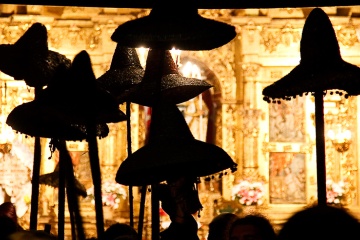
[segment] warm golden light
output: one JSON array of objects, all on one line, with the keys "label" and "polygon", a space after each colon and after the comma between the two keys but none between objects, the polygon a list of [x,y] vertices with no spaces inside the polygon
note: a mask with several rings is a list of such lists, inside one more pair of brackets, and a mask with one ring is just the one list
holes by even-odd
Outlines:
[{"label": "warm golden light", "polygon": [[146,63],[147,56],[149,49],[150,48],[140,47],[138,48],[136,48],[137,53],[139,58],[140,64],[143,66],[141,67],[145,67]]},{"label": "warm golden light", "polygon": [[181,50],[177,49],[173,47],[170,51],[171,54],[174,61],[177,66],[181,65],[180,64],[180,60]]},{"label": "warm golden light", "polygon": [[329,130],[327,134],[333,145],[338,152],[344,152],[348,150],[350,146],[351,142],[351,131],[347,129],[346,130],[340,125],[342,124],[337,124],[335,130],[331,129]]}]

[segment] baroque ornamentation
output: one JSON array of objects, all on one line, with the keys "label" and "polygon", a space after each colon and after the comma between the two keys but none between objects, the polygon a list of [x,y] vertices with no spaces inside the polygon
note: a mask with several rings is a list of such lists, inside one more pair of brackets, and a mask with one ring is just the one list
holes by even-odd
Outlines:
[{"label": "baroque ornamentation", "polygon": [[240,66],[242,66],[243,73],[245,78],[249,78],[249,77],[253,78],[257,77],[258,74],[260,70],[261,66],[260,64],[251,62],[246,62],[248,63],[244,63]]},{"label": "baroque ornamentation", "polygon": [[262,114],[262,110],[261,109],[257,109],[245,108],[241,110],[240,113],[243,117],[243,124],[242,129],[244,136],[250,138],[248,137],[257,138],[258,136],[259,130],[260,124],[259,126],[259,121]]},{"label": "baroque ornamentation", "polygon": [[264,27],[260,33],[261,39],[261,44],[264,45],[266,51],[270,53],[276,51],[279,44],[283,44],[284,46],[288,47],[295,44],[298,45],[300,41],[301,37],[301,33],[302,29],[298,28],[294,28],[290,23],[286,23],[282,28],[276,28]]},{"label": "baroque ornamentation", "polygon": [[354,25],[350,22],[348,25],[340,26],[335,27],[336,31],[337,38],[339,43],[348,48],[351,47],[352,47],[357,43],[359,42],[358,38],[357,31]]},{"label": "baroque ornamentation", "polygon": [[260,32],[262,28],[261,26],[257,26],[254,21],[253,22],[252,20],[248,22],[244,27],[245,33],[247,34],[249,42],[252,43],[253,43],[255,39],[255,36],[259,30]]},{"label": "baroque ornamentation", "polygon": [[199,14],[203,16],[203,17],[210,18],[229,18],[234,15],[234,10],[228,9],[208,9],[204,10],[199,10]]}]

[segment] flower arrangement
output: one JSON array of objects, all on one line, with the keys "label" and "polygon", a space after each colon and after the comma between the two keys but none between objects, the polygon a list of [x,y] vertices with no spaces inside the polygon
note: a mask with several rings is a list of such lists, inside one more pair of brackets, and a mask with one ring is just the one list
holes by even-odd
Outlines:
[{"label": "flower arrangement", "polygon": [[345,183],[344,181],[334,182],[333,180],[329,179],[327,179],[326,183],[326,187],[327,203],[337,205],[341,205],[342,201],[344,197],[345,189]]},{"label": "flower arrangement", "polygon": [[[102,185],[102,200],[103,206],[109,206],[114,209],[115,209],[119,208],[119,204],[121,200],[125,200],[127,196],[127,192],[124,186],[113,181],[104,181]],[[92,203],[95,204],[94,191],[94,187],[92,186],[91,188],[87,189],[87,196],[86,198],[91,200]]]},{"label": "flower arrangement", "polygon": [[235,200],[239,201],[239,203],[245,206],[257,205],[261,205],[263,202],[263,198],[265,189],[264,188],[264,184],[261,182],[253,182],[246,180],[242,180],[237,184],[233,186],[232,191],[232,199]]}]

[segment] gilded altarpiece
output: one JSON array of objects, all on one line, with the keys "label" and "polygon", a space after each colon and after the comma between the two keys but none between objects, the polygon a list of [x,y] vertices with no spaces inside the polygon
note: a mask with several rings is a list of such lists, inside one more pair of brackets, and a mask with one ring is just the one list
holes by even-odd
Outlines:
[{"label": "gilded altarpiece", "polygon": [[[214,199],[231,200],[231,188],[236,181],[245,178],[263,179],[266,187],[265,201],[261,211],[270,217],[275,224],[281,224],[291,213],[316,200],[316,166],[313,112],[314,113],[313,99],[309,96],[281,105],[269,104],[262,100],[262,89],[286,74],[298,64],[300,59],[299,46],[304,19],[272,19],[268,17],[252,17],[233,14],[228,11],[201,11],[205,15],[236,25],[238,36],[230,43],[217,49],[206,51],[183,52],[182,57],[193,60],[203,69],[206,80],[213,84],[212,95],[214,103],[215,126],[214,143],[222,148],[239,164],[237,173],[225,175],[221,180],[217,179],[212,184],[205,184],[200,192],[204,210],[199,221],[206,225],[216,214],[214,207]],[[71,60],[80,50],[87,50],[90,54],[95,75],[99,76],[108,69],[116,44],[109,38],[118,25],[149,12],[136,10],[125,13],[117,10],[110,10],[74,8],[62,8],[62,17],[41,16],[40,10],[32,9],[38,15],[15,15],[10,18],[0,18],[1,34],[1,44],[14,43],[33,22],[43,22],[48,28],[49,48],[68,56]],[[350,184],[348,207],[360,216],[358,193],[358,168],[357,153],[359,127],[357,123],[358,114],[357,108],[359,100],[355,97],[348,99],[327,99],[325,121],[327,130],[338,124],[348,128],[353,134],[352,142],[347,152],[340,152],[335,149],[332,141],[326,137],[326,155],[328,175],[335,179],[346,177]],[[98,141],[103,176],[104,180],[113,178],[120,164],[128,155],[127,149],[126,124],[122,122],[117,124],[109,124],[110,131],[109,136]],[[360,45],[353,28],[343,21],[335,19],[334,23],[341,49],[356,64],[360,64],[360,58],[354,53],[359,52]],[[143,107],[131,103],[131,150],[135,151],[144,145],[145,133],[145,119]],[[54,189],[42,186],[41,190],[40,225],[50,222],[56,230],[56,215],[54,211]],[[8,96],[13,104],[7,111],[24,101],[31,101],[33,96],[32,90],[1,74],[2,83],[7,82],[9,87]],[[285,194],[287,187],[282,187],[280,192],[275,191],[277,184],[284,185],[288,167],[301,177],[299,195]],[[93,205],[81,202],[81,206],[88,238],[95,235]],[[76,175],[81,178],[89,170],[85,150],[75,145],[70,151],[83,153]],[[128,222],[128,202],[116,214],[112,220],[107,219],[107,226],[114,221]],[[48,150],[43,150],[42,173],[52,172],[55,166],[48,163]],[[140,201],[138,189],[134,188],[135,219],[137,217]],[[147,206],[144,236],[149,236],[150,210]],[[273,127],[279,116],[287,127]],[[32,137],[24,138],[24,142],[32,149]],[[48,149],[48,141],[42,139],[43,149]],[[342,108],[341,117],[335,110]],[[125,105],[120,105],[121,109],[125,112]],[[10,88],[13,84],[19,88]]]},{"label": "gilded altarpiece", "polygon": [[[106,16],[91,12],[91,22],[88,17],[82,19],[84,8],[74,8],[69,11],[66,7],[63,11],[64,19],[38,15],[12,16],[11,21],[0,22],[3,30],[0,44],[14,43],[26,30],[33,22],[42,22],[48,29],[48,40],[49,48],[64,54],[71,60],[80,50],[86,50],[90,54],[94,72],[97,77],[104,73],[109,67],[116,44],[109,38],[119,24],[131,19],[134,15],[128,15]],[[206,80],[215,87],[210,91],[213,99],[214,131],[212,142],[224,148],[235,161],[236,159],[236,140],[238,103],[236,99],[237,91],[236,83],[237,79],[235,75],[234,44],[231,43],[223,47],[210,51],[184,52],[183,57],[189,57],[202,66]],[[108,137],[98,140],[100,158],[103,179],[113,179],[120,164],[128,156],[127,139],[126,135],[127,129],[126,124],[124,122],[115,124],[109,124],[110,131]],[[215,199],[221,198],[221,194],[228,195],[232,183],[231,173],[221,179],[214,180],[212,184],[206,183],[200,193],[205,209],[202,213],[201,221],[206,225],[214,216],[213,204]],[[43,224],[52,222],[52,231],[56,232],[57,226],[57,190],[47,186],[41,186],[40,196],[41,202],[40,211],[39,228],[43,228]],[[68,143],[69,152],[78,157],[74,168],[76,176],[86,187],[90,187],[89,174],[89,164],[88,160],[86,142],[74,143]],[[145,134],[144,112],[142,107],[131,103],[131,150],[135,151],[144,144]],[[94,206],[90,203],[81,201],[80,204],[87,236],[94,236],[95,230]],[[42,163],[41,174],[49,173],[54,171],[55,163],[49,150],[49,143],[48,139],[42,139]],[[7,109],[6,114],[24,101],[33,101],[33,89],[25,86],[24,82],[18,82],[25,91],[25,95],[10,94],[11,88],[8,92],[8,100],[14,105]],[[127,202],[117,213],[113,219],[106,220],[106,226],[115,221],[128,222],[129,211]],[[134,187],[134,203],[135,225],[139,208],[140,200],[138,189]],[[2,76],[2,82],[6,82],[9,86],[15,82],[7,76]],[[31,150],[33,143],[33,138],[23,136],[25,140]],[[135,11],[138,17],[147,11]],[[150,220],[145,217],[145,230]],[[13,100],[15,96],[20,98],[20,102]],[[125,104],[119,107],[125,112]],[[145,237],[150,233],[144,231]],[[70,224],[67,219],[67,229]],[[24,219],[26,226],[27,215]],[[16,92],[22,88],[15,88]],[[40,10],[31,9],[36,12]],[[73,20],[74,15],[77,19]]]},{"label": "gilded altarpiece", "polygon": [[[289,73],[300,62],[300,54],[299,50],[303,20],[248,18],[235,17],[231,20],[239,25],[240,47],[241,56],[238,60],[243,71],[240,77],[243,89],[241,117],[239,124],[240,129],[236,144],[240,150],[238,155],[240,167],[235,176],[235,182],[241,179],[248,178],[265,180],[267,194],[265,202],[258,210],[270,217],[274,224],[281,224],[294,212],[309,204],[313,204],[317,200],[314,107],[313,97],[309,95],[297,98],[289,102],[275,103],[268,103],[262,100],[262,89]],[[357,171],[359,162],[356,160],[357,150],[353,148],[358,144],[357,101],[355,97],[347,99],[342,98],[336,98],[328,93],[324,100],[326,156],[326,162],[327,178],[335,181],[344,180],[347,186],[345,200],[342,205],[350,208],[353,213],[358,214],[358,182]],[[354,27],[349,24],[343,24],[342,19],[332,19],[339,43],[344,58],[351,59],[353,64],[359,64],[359,59],[356,52],[359,47],[359,42],[356,38]],[[336,150],[335,144],[328,135],[328,131],[340,125],[344,130],[349,129],[353,137],[346,151]],[[295,176],[291,182],[292,186],[286,186],[287,176]]]}]

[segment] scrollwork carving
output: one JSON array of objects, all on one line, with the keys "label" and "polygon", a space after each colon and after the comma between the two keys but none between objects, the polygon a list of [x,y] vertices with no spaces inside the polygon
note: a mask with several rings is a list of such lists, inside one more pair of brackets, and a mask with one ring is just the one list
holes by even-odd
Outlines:
[{"label": "scrollwork carving", "polygon": [[243,72],[245,78],[253,78],[257,77],[258,74],[260,70],[261,66],[260,64],[252,62],[242,63],[241,65]]},{"label": "scrollwork carving", "polygon": [[245,25],[243,29],[244,29],[244,33],[247,34],[248,39],[249,43],[253,43],[255,39],[255,36],[257,32],[262,30],[262,27],[255,24],[255,22],[251,20]]},{"label": "scrollwork carving", "polygon": [[298,45],[300,41],[301,37],[301,32],[302,30],[298,28],[294,28],[290,23],[286,23],[282,28],[276,28],[264,27],[260,33],[261,39],[260,43],[264,45],[266,51],[270,53],[276,51],[279,44],[283,44],[284,46],[288,47],[294,44]]},{"label": "scrollwork carving", "polygon": [[229,18],[234,15],[234,10],[228,9],[202,9],[198,11],[200,15],[204,16],[202,17],[213,18]]},{"label": "scrollwork carving", "polygon": [[260,33],[261,39],[260,43],[263,45],[264,45],[266,51],[267,51],[270,53],[276,51],[277,46],[280,42],[281,41],[279,37],[280,33],[280,30],[278,29],[269,29],[268,27],[264,27]]},{"label": "scrollwork carving", "polygon": [[346,47],[352,47],[357,43],[359,42],[356,28],[355,27],[352,23],[347,24],[349,25],[340,26],[336,27],[336,35],[339,43]]}]

